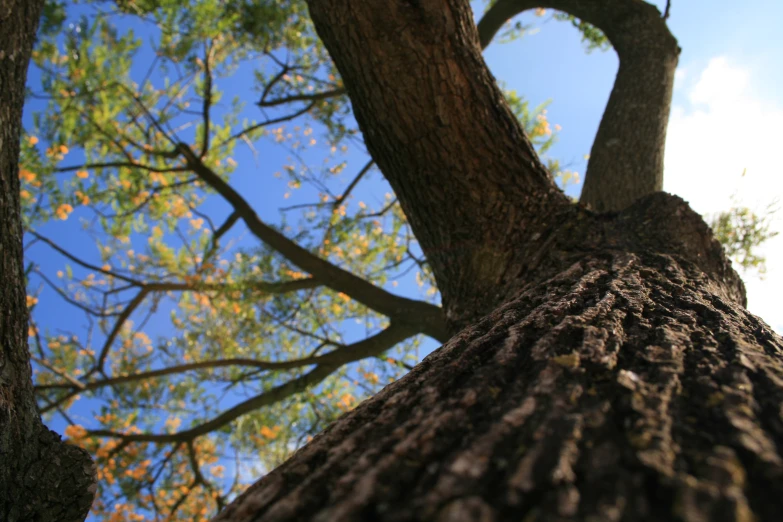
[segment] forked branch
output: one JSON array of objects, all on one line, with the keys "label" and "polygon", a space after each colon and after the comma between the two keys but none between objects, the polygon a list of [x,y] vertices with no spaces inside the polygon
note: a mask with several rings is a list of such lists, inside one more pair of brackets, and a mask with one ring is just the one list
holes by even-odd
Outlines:
[{"label": "forked branch", "polygon": [[564,11],[602,30],[618,54],[620,64],[613,88],[592,147],[580,201],[598,212],[622,210],[641,197],[662,190],[664,149],[675,71],[680,50],[665,22],[669,12],[669,3],[663,16],[654,5],[638,0],[585,1],[581,0],[498,0],[478,23],[481,46],[487,46],[496,33],[508,20],[527,10],[542,7]]}]

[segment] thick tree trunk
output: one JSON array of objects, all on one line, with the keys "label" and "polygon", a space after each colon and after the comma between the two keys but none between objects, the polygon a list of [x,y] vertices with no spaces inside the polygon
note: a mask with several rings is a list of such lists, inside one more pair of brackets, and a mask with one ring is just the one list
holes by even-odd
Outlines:
[{"label": "thick tree trunk", "polygon": [[216,521],[256,521],[646,521],[779,520],[783,506],[783,340],[745,309],[744,287],[701,218],[680,199],[661,193],[647,195],[620,213],[598,214],[567,201],[546,175],[480,58],[477,32],[465,0],[309,0],[311,15],[342,75],[370,151],[395,190],[434,271],[454,337],[403,378],[347,414],[242,495]]},{"label": "thick tree trunk", "polygon": [[[783,510],[783,342],[763,322],[746,312],[735,300],[741,287],[700,218],[677,198],[661,194],[644,199],[612,221],[595,222],[598,243],[565,269],[527,289],[430,355],[409,374],[344,416],[281,466],[254,485],[216,520],[223,521],[501,521],[505,520],[576,521],[778,521]],[[684,236],[681,256],[655,246],[678,228]],[[673,222],[668,229],[651,237],[643,231],[661,220]],[[706,274],[723,271],[724,281]]]},{"label": "thick tree trunk", "polygon": [[27,340],[28,317],[23,269],[22,234],[19,198],[18,163],[21,120],[26,73],[43,0],[0,0],[0,228],[0,399],[0,519],[4,522],[71,522],[84,520],[91,505],[95,488],[95,472],[88,454],[80,448],[63,443],[57,434],[47,429],[42,423],[34,400]]}]

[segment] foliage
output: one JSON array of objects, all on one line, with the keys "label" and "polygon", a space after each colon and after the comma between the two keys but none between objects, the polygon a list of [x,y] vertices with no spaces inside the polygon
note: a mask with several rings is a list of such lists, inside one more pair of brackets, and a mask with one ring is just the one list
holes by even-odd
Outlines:
[{"label": "foliage", "polygon": [[[611,44],[601,30],[591,24],[580,19],[570,14],[563,12],[555,11],[547,20],[553,20],[570,22],[572,26],[578,30],[582,38],[582,42],[585,46],[585,50],[589,53],[595,50],[605,51],[611,48]],[[535,33],[538,30],[531,24],[525,24],[518,20],[509,20],[506,24],[502,32],[500,32],[496,38],[497,43],[509,43],[527,34]],[[543,8],[537,8],[533,10],[536,17],[543,17],[547,14],[548,10]],[[485,0],[484,12],[488,11],[498,0]]]},{"label": "foliage", "polygon": [[766,270],[765,258],[757,253],[759,247],[768,240],[778,235],[778,233],[770,230],[772,218],[777,210],[774,204],[766,208],[760,216],[748,207],[736,205],[737,201],[733,198],[735,205],[727,211],[721,212],[711,218],[710,225],[716,237],[720,241],[729,257],[745,271],[756,270],[762,277]]},{"label": "foliage", "polygon": [[585,46],[587,53],[596,50],[604,51],[609,49],[611,45],[602,31],[594,26],[567,13],[558,12],[553,15],[554,19],[560,21],[566,21],[571,23],[582,35],[582,42]]}]

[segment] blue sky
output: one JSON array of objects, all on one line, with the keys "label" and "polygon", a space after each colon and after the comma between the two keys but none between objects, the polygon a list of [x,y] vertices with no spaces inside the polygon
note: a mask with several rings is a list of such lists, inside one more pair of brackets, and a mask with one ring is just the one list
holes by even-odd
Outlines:
[{"label": "blue sky", "polygon": [[[687,199],[697,211],[708,215],[731,207],[733,198],[759,211],[783,195],[783,169],[778,153],[783,136],[783,93],[776,88],[783,83],[783,67],[779,66],[783,50],[783,40],[778,35],[778,25],[783,16],[783,2],[770,0],[754,2],[753,9],[726,1],[674,1],[669,24],[683,49],[677,74],[666,161],[665,188]],[[568,24],[526,14],[521,19],[535,25],[535,30],[513,44],[492,44],[484,55],[494,75],[531,102],[531,107],[549,99],[548,120],[563,127],[557,141],[548,154],[582,175],[591,144],[614,78],[618,62],[613,51],[586,54],[577,32]],[[230,183],[250,199],[261,216],[272,223],[278,220],[277,207],[312,200],[312,194],[298,193],[284,201],[285,180],[272,177],[272,172],[281,170],[286,154],[273,146],[266,146],[258,159],[242,146],[235,156],[241,167]],[[768,268],[765,281],[753,273],[744,274],[749,296],[749,309],[783,333],[783,308],[775,301],[783,288],[783,236],[778,236],[764,247]],[[55,222],[44,227],[44,233],[61,241],[63,245],[93,261],[98,258],[94,244],[87,235],[79,232],[75,221]],[[53,328],[84,323],[83,316],[56,298],[51,290],[43,290],[38,317],[47,317]],[[388,188],[378,173],[358,187],[352,204],[383,201]],[[60,269],[65,261],[43,246],[35,246],[33,252],[46,271]],[[356,149],[348,155],[349,164],[341,179],[347,182],[366,160]],[[422,297],[415,285],[408,283],[388,289],[415,297]],[[245,82],[230,82],[227,92],[241,94]],[[783,232],[783,211],[775,217],[774,228]],[[439,345],[429,340],[421,352],[422,356]],[[214,203],[219,216],[228,213],[224,204]],[[24,116],[30,125],[32,104]],[[575,195],[580,187],[572,186],[568,191]],[[159,333],[165,334],[165,323],[161,323]],[[33,70],[31,83],[38,78]]]}]

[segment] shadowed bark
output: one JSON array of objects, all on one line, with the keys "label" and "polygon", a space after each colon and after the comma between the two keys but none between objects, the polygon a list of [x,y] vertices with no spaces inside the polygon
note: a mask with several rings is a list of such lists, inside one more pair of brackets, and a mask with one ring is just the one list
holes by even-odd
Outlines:
[{"label": "shadowed bark", "polygon": [[[586,219],[584,226],[599,230],[580,246],[592,249],[552,277],[538,281],[426,358],[411,373],[344,416],[280,467],[260,480],[215,520],[220,521],[276,521],[517,520],[564,521],[777,520],[783,506],[783,463],[779,449],[783,441],[783,342],[762,321],[746,312],[735,300],[743,290],[700,218],[680,199],[661,194],[645,198],[612,220]],[[678,213],[683,220],[654,235],[639,235],[651,219],[660,219]],[[666,238],[679,230],[689,238],[706,238],[693,247]],[[724,271],[724,283],[705,273]],[[675,246],[661,249],[661,240]]]},{"label": "shadowed bark", "polygon": [[664,148],[676,66],[680,49],[657,8],[639,0],[607,0],[603,1],[577,0],[498,0],[477,24],[482,46],[486,46],[505,22],[524,11],[539,7],[553,8],[570,14],[599,28],[606,36],[618,54],[619,69],[591,151],[580,201],[598,212],[623,210],[640,197],[663,190]]},{"label": "shadowed bark", "polygon": [[[783,340],[745,309],[745,288],[702,219],[679,198],[647,190],[625,211],[600,214],[567,201],[544,171],[480,57],[478,34],[465,0],[309,0],[312,19],[342,75],[370,152],[395,190],[435,274],[452,332],[459,332],[404,377],[347,414],[240,496],[215,521],[563,521],[778,520],[783,506]],[[608,174],[627,178],[660,160],[658,145],[626,151],[635,144],[624,140],[617,149],[633,168]],[[652,12],[650,6],[636,1],[616,3],[630,8],[624,28],[648,31],[636,14]],[[627,37],[598,24],[616,47]],[[648,101],[668,113],[668,97]],[[600,2],[571,2],[586,9]],[[670,53],[660,59],[672,66]]]},{"label": "shadowed bark", "polygon": [[87,451],[62,442],[59,435],[47,429],[42,423],[34,400],[27,340],[28,317],[22,255],[22,231],[19,198],[18,164],[20,131],[26,72],[42,6],[44,0],[0,0],[0,227],[0,378],[0,519],[4,522],[71,522],[84,520],[91,505],[95,490],[95,470]]}]

